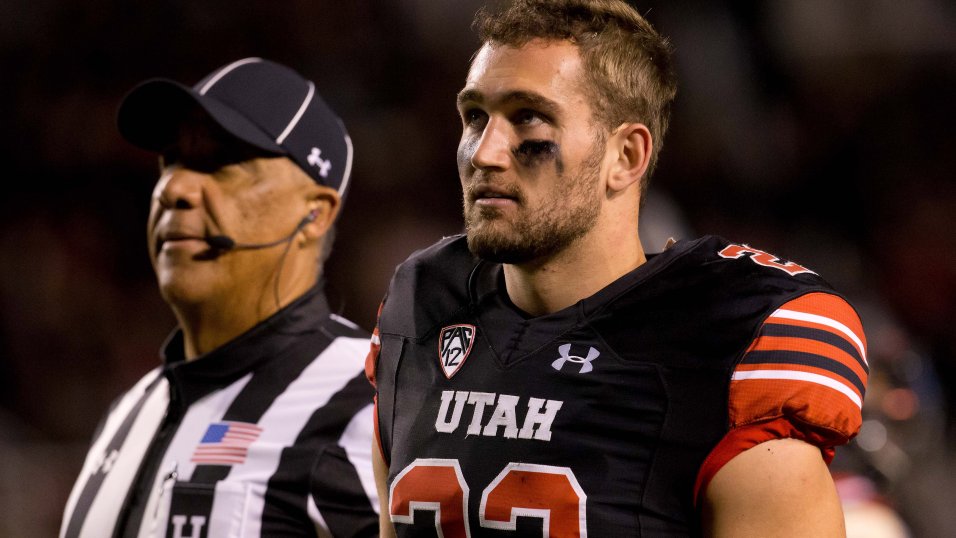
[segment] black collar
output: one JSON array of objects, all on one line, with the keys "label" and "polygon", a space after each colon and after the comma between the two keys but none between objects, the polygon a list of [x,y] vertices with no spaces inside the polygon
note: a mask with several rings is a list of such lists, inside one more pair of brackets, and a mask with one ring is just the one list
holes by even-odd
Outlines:
[{"label": "black collar", "polygon": [[176,388],[183,403],[189,405],[209,393],[232,383],[248,373],[273,360],[279,360],[285,350],[293,344],[296,336],[317,331],[331,313],[320,282],[296,300],[234,339],[208,353],[188,362],[185,359],[182,329],[178,328],[168,337],[160,352],[164,365],[164,374]]},{"label": "black collar", "polygon": [[691,241],[682,241],[662,253],[647,255],[647,261],[589,297],[583,299],[559,311],[535,317],[523,312],[514,305],[507,295],[501,264],[480,261],[473,270],[468,284],[472,309],[485,333],[493,339],[489,343],[502,363],[507,364],[526,356],[576,327],[582,326],[602,310],[616,297],[627,291],[652,279],[676,260],[699,244],[701,240]]}]

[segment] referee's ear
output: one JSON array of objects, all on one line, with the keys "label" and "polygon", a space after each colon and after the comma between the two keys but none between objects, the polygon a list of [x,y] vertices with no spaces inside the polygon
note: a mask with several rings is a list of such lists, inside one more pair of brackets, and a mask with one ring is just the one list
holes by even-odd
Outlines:
[{"label": "referee's ear", "polygon": [[317,184],[313,182],[308,193],[308,207],[311,220],[302,227],[302,245],[320,241],[329,231],[335,221],[341,206],[341,197],[338,192],[330,187]]}]

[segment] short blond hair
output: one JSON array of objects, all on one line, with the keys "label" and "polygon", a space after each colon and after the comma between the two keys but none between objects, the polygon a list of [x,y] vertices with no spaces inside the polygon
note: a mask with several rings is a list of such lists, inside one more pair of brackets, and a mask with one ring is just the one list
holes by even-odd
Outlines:
[{"label": "short blond hair", "polygon": [[482,8],[476,16],[474,26],[482,42],[519,47],[534,39],[567,40],[578,47],[583,60],[586,78],[583,82],[595,113],[595,119],[609,129],[628,122],[643,123],[650,130],[654,143],[649,166],[640,186],[645,189],[656,164],[670,119],[671,106],[677,91],[676,75],[672,63],[670,42],[656,31],[648,21],[623,0],[514,0],[496,9]]}]

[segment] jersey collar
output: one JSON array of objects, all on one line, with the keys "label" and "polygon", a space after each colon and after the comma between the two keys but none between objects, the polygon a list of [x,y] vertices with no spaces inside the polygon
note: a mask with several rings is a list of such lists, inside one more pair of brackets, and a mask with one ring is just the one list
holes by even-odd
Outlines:
[{"label": "jersey collar", "polygon": [[182,329],[176,328],[163,345],[160,353],[164,366],[164,373],[171,383],[181,387],[181,395],[187,405],[209,393],[235,381],[268,361],[281,359],[283,352],[295,341],[297,336],[320,330],[323,320],[329,319],[330,311],[323,289],[323,283],[319,282],[310,290],[288,305],[239,336],[216,349],[189,362],[185,360]]}]

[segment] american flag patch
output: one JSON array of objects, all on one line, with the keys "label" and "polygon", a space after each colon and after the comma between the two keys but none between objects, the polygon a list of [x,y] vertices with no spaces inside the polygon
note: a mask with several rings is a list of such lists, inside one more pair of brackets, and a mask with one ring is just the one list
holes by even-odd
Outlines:
[{"label": "american flag patch", "polygon": [[228,465],[244,463],[249,447],[261,434],[262,428],[254,424],[241,422],[228,421],[210,424],[195,450],[191,459],[193,463],[212,465]]}]

